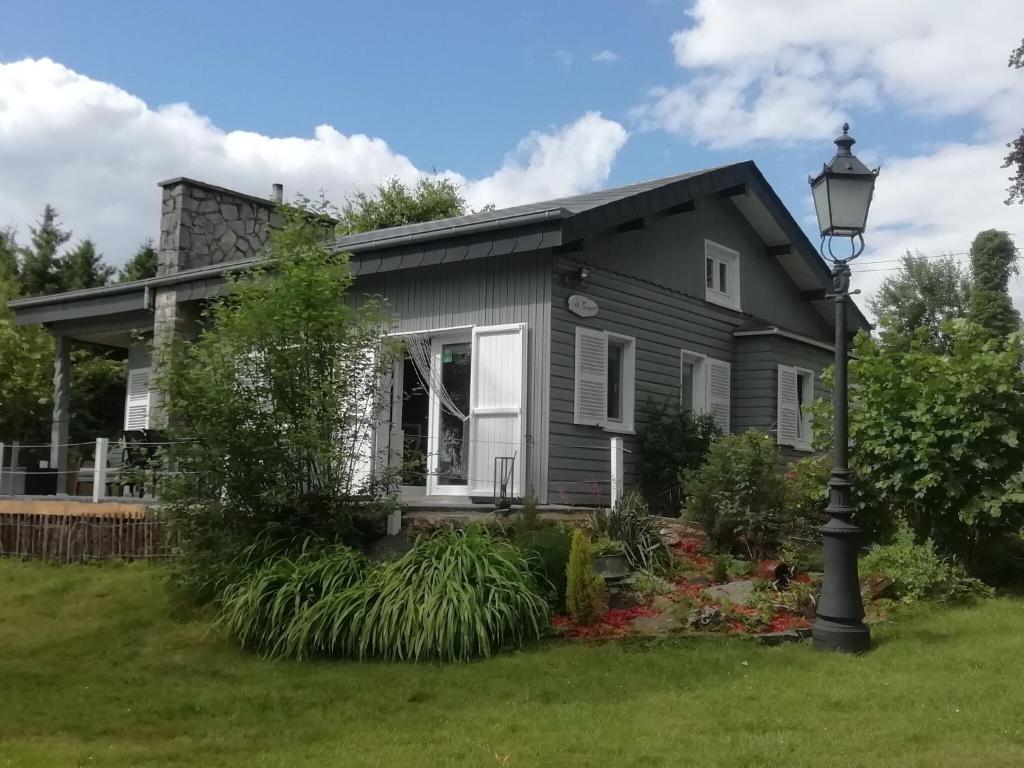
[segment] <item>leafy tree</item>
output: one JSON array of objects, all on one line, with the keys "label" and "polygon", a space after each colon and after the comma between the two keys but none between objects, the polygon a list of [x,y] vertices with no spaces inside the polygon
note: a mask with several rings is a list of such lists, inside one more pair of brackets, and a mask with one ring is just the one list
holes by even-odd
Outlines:
[{"label": "leafy tree", "polygon": [[1008,291],[1010,276],[1019,273],[1016,262],[1017,248],[1008,233],[996,230],[987,230],[978,234],[972,244],[970,254],[973,285],[971,292],[969,318],[996,336],[1006,336],[1020,328],[1020,316],[1013,306]]},{"label": "leafy tree", "polygon": [[874,297],[869,300],[869,306],[877,318],[880,329],[890,343],[905,342],[915,335],[918,328],[925,327],[928,342],[938,348],[946,348],[949,342],[940,331],[944,321],[967,315],[971,287],[969,275],[950,255],[933,261],[922,254],[913,254],[908,251],[903,257],[900,271],[884,280]]},{"label": "leafy tree", "polygon": [[31,245],[24,249],[20,272],[22,291],[25,295],[36,295],[55,292],[61,289],[56,275],[57,251],[70,240],[71,233],[60,226],[59,212],[52,206],[47,203],[35,227],[30,227]]},{"label": "leafy tree", "polygon": [[[1015,168],[1015,174],[1009,178],[1010,183],[1006,204],[1024,203],[1024,130],[1022,130],[1021,135],[1007,144],[1009,151],[1004,161],[1003,168]],[[1021,45],[1011,53],[1009,60],[1009,67],[1016,69],[1024,69],[1024,40]]]},{"label": "leafy tree", "polygon": [[16,326],[6,303],[18,295],[17,287],[10,281],[0,280],[0,441],[8,442],[16,439],[25,442],[38,442],[47,438],[49,434],[52,388],[53,365],[52,338],[44,328],[30,326]]},{"label": "leafy tree", "polygon": [[19,251],[14,230],[10,228],[0,229],[0,281],[10,284],[17,283],[19,276],[18,255]]},{"label": "leafy tree", "polygon": [[118,274],[118,282],[135,281],[155,277],[157,273],[158,255],[151,238],[141,244],[136,252],[128,262],[123,266]]},{"label": "leafy tree", "polygon": [[60,291],[67,291],[97,287],[107,285],[114,273],[114,269],[103,262],[102,254],[98,253],[94,243],[89,239],[84,239],[73,249],[59,258],[56,263],[55,274],[55,281]]},{"label": "leafy tree", "polygon": [[[950,321],[941,329],[951,342],[948,353],[934,349],[922,327],[907,346],[880,343],[866,334],[859,334],[854,344],[855,357],[850,362],[851,400],[849,414],[851,464],[859,497],[858,522],[877,537],[887,536],[899,525],[911,527],[920,542],[931,538],[944,554],[960,557],[972,572],[978,572],[992,546],[1024,524],[1024,473],[1021,440],[1024,430],[1024,334],[1015,333],[1007,340],[993,338],[987,330],[964,319]],[[816,434],[824,441],[831,437],[831,403],[816,402]]]},{"label": "leafy tree", "polygon": [[173,350],[154,351],[170,363],[161,383],[168,396],[168,419],[173,436],[186,439],[173,454],[181,474],[161,492],[183,536],[181,583],[199,596],[210,596],[241,550],[252,545],[269,530],[286,540],[302,530],[356,544],[368,512],[389,510],[393,503],[381,495],[379,479],[365,473],[361,457],[367,448],[385,398],[379,394],[383,372],[391,369],[393,351],[382,342],[386,317],[373,299],[360,304],[345,300],[354,280],[347,255],[327,249],[320,224],[322,211],[288,206],[280,208],[283,228],[271,234],[270,259],[245,277],[229,281],[226,295],[210,303],[204,313],[205,329],[196,340]]},{"label": "leafy tree", "polygon": [[75,344],[71,354],[71,391],[69,421],[69,442],[89,442],[100,436],[113,437],[122,431],[125,404],[127,368],[124,349],[107,348],[79,342]]},{"label": "leafy tree", "polygon": [[359,192],[347,200],[341,211],[339,230],[343,234],[351,234],[463,215],[467,212],[466,202],[456,184],[448,179],[420,179],[411,189],[395,177],[377,186],[374,192],[369,195]]}]

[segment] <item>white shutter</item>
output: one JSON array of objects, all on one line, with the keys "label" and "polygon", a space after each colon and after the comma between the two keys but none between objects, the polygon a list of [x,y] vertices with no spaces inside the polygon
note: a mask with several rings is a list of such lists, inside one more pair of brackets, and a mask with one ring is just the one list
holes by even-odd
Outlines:
[{"label": "white shutter", "polygon": [[522,324],[474,327],[472,334],[469,451],[469,495],[491,497],[495,492],[495,459],[499,457],[514,457],[514,472],[510,492],[512,496],[524,496],[526,426],[525,403],[527,388],[527,324]]},{"label": "white shutter", "polygon": [[801,417],[798,396],[798,378],[796,369],[788,366],[778,365],[777,399],[777,441],[778,445],[796,446],[799,441],[799,421]]},{"label": "white shutter", "polygon": [[151,369],[147,367],[128,370],[124,429],[128,431],[149,429],[150,399],[150,379]]},{"label": "white shutter", "polygon": [[350,426],[349,442],[351,475],[350,491],[354,492],[367,488],[373,474],[376,439],[377,404],[376,397],[379,387],[376,378],[376,349],[368,348],[363,353],[362,364],[355,373],[354,401],[352,405],[352,422]]},{"label": "white shutter", "polygon": [[706,410],[713,418],[720,431],[724,434],[730,433],[731,419],[731,368],[730,363],[711,358],[706,360],[707,372],[706,397]]},{"label": "white shutter", "polygon": [[574,424],[603,426],[607,419],[607,372],[608,350],[607,336],[604,332],[581,327],[576,327],[575,364]]}]

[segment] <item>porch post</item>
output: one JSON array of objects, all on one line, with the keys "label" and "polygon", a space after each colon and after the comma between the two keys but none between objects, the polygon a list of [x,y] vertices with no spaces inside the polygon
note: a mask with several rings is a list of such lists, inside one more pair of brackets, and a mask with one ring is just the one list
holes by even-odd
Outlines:
[{"label": "porch post", "polygon": [[57,492],[60,496],[66,494],[68,462],[69,413],[70,395],[70,341],[66,336],[54,335],[54,350],[53,403],[50,448],[50,466],[58,469]]}]

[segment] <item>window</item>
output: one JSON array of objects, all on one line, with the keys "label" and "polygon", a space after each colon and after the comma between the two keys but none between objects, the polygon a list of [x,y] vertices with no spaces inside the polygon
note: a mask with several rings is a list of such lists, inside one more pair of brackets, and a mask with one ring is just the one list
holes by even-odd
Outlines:
[{"label": "window", "polygon": [[814,396],[815,375],[811,370],[781,365],[778,368],[777,443],[807,451],[811,450],[813,438],[810,416],[806,409],[812,403]]},{"label": "window", "polygon": [[709,240],[705,240],[705,266],[706,300],[718,304],[734,309],[740,310],[739,273],[739,253]]},{"label": "window", "polygon": [[599,426],[609,431],[630,432],[634,429],[635,339],[605,331],[576,327],[574,414],[574,423]]},{"label": "window", "polygon": [[682,407],[695,413],[710,413],[723,434],[729,433],[731,426],[731,367],[729,363],[686,350],[681,350],[680,379],[680,395]]}]

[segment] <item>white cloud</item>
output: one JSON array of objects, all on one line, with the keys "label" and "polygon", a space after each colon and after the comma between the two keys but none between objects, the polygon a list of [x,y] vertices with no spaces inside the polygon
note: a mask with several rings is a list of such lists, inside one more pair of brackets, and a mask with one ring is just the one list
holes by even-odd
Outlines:
[{"label": "white cloud", "polygon": [[[1004,206],[1007,171],[979,173],[979,169],[998,169],[1006,148],[999,141],[984,144],[955,143],[946,145],[927,155],[893,158],[883,168],[877,184],[866,237],[869,248],[863,257],[854,264],[854,285],[869,296],[898,265],[895,261],[908,249],[935,256],[946,253],[958,254],[958,260],[967,263],[966,254],[975,235],[986,228],[1009,231],[1019,246],[1024,248],[1024,210],[1019,206]],[[1014,281],[1010,286],[1018,306],[1024,306],[1024,289],[1019,281]]]},{"label": "white cloud", "polygon": [[613,64],[621,61],[622,57],[621,55],[613,51],[605,49],[592,55],[592,61],[598,63],[609,64]]},{"label": "white cloud", "polygon": [[[644,128],[662,130],[713,148],[732,148],[758,142],[785,144],[821,141],[823,158],[842,121],[863,112],[894,111],[925,118],[969,117],[977,122],[956,142],[931,143],[925,127],[919,136],[890,136],[887,149],[862,148],[861,157],[883,164],[867,233],[869,250],[854,269],[854,284],[870,295],[906,249],[931,255],[966,252],[976,232],[992,227],[1007,230],[1024,246],[1024,208],[1003,206],[1008,172],[1000,168],[1008,140],[1024,126],[1024,73],[1007,68],[1008,54],[1019,44],[1024,26],[1024,4],[1016,0],[978,0],[935,4],[934,0],[847,0],[838,14],[835,5],[814,0],[697,0],[689,13],[691,24],[671,36],[673,55],[684,76],[682,83],[656,89],[633,113]],[[808,230],[814,229],[809,197],[804,219]]]},{"label": "white cloud", "polygon": [[733,147],[760,140],[785,141],[828,138],[853,109],[895,107],[931,116],[978,114],[992,134],[1006,135],[1019,128],[1024,107],[1024,78],[1006,68],[1009,51],[1018,45],[1024,24],[1024,5],[1016,0],[985,0],[937,4],[932,0],[847,0],[838,16],[834,5],[813,0],[698,0],[690,13],[693,24],[671,36],[676,63],[685,70],[685,83],[655,90],[636,113],[646,126],[663,129],[715,147]]},{"label": "white cloud", "polygon": [[[316,126],[311,137],[271,137],[248,131],[224,131],[183,103],[153,108],[137,97],[111,84],[94,80],[47,59],[0,63],[0,226],[16,225],[22,238],[46,202],[54,203],[77,238],[92,237],[111,263],[123,263],[142,239],[159,234],[159,181],[174,176],[189,176],[258,195],[269,195],[271,182],[282,182],[287,192],[315,195],[322,190],[335,202],[393,175],[409,183],[428,174],[382,139],[359,134],[346,135],[329,125]],[[493,175],[471,180],[453,170],[440,173],[464,184],[468,201],[474,208],[489,203],[505,206],[592,190],[604,182],[628,135],[622,125],[590,112],[569,125],[528,136]]]}]

